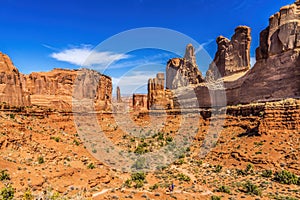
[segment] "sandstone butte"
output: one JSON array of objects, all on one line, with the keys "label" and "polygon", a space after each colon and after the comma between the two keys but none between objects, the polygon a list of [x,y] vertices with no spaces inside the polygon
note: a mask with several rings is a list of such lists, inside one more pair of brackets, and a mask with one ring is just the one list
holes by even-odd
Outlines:
[{"label": "sandstone butte", "polygon": [[[250,54],[251,28],[244,26],[238,26],[230,40],[220,35],[216,40],[218,48],[214,58],[204,78],[197,65],[194,47],[188,43],[184,58],[174,58],[167,61],[166,74],[158,72],[157,76],[148,80],[148,94],[133,94],[133,98],[121,97],[121,91],[118,87],[116,102],[112,97],[112,81],[110,77],[88,69],[73,70],[57,69],[47,72],[36,72],[26,75],[19,72],[7,55],[0,53],[0,197],[9,185],[15,189],[15,199],[61,199],[165,199],[237,199],[255,200],[280,199],[300,199],[300,145],[299,141],[300,125],[300,27],[300,0],[281,8],[279,12],[270,17],[269,26],[260,33],[260,43],[256,51],[256,64],[250,67]],[[95,114],[99,127],[117,148],[125,152],[136,152],[142,155],[165,147],[179,135],[191,136],[192,142],[173,162],[163,166],[157,166],[157,170],[145,173],[145,179],[136,180],[135,174],[110,167],[115,163],[115,155],[104,161],[95,159],[102,147],[97,148],[93,142],[86,140],[79,134],[81,130],[88,130],[92,121],[88,120],[76,121],[72,111],[87,112],[91,105],[98,112]],[[130,167],[139,170],[142,163],[137,161]],[[133,134],[146,134],[153,133],[151,137],[141,138]],[[176,185],[173,193],[167,192],[171,182]],[[185,123],[192,125],[181,127]],[[112,150],[106,148],[105,152]]]}]

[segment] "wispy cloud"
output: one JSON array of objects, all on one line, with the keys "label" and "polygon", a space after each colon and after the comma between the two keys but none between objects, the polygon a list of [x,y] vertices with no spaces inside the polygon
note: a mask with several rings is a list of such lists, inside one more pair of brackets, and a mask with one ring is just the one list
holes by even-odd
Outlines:
[{"label": "wispy cloud", "polygon": [[130,56],[126,54],[121,54],[108,51],[100,52],[93,50],[92,46],[90,45],[82,45],[79,47],[73,47],[57,52],[51,54],[50,56],[55,59],[59,61],[67,62],[78,66],[86,67],[90,67],[94,65],[96,65],[99,67],[103,67],[103,68],[109,64],[117,60],[129,58]]},{"label": "wispy cloud", "polygon": [[135,67],[144,65],[157,64],[166,64],[168,60],[174,56],[174,54],[168,53],[158,53],[154,55],[140,57],[134,56],[129,57],[132,59],[127,59],[121,60],[115,63],[113,63],[108,67],[111,69],[122,68]]},{"label": "wispy cloud", "polygon": [[256,58],[255,57],[251,57],[250,60],[250,64],[252,68],[256,62]]},{"label": "wispy cloud", "polygon": [[129,94],[142,92],[146,92],[146,88],[148,81],[149,78],[153,78],[156,77],[156,73],[158,72],[152,71],[132,71],[132,72],[121,77],[112,77],[113,85],[115,89],[116,86],[120,86],[122,94]]},{"label": "wispy cloud", "polygon": [[200,44],[198,48],[195,49],[195,54],[196,54],[200,51],[204,49],[204,47],[208,45],[212,42],[214,41],[214,39],[210,39],[205,42]]}]

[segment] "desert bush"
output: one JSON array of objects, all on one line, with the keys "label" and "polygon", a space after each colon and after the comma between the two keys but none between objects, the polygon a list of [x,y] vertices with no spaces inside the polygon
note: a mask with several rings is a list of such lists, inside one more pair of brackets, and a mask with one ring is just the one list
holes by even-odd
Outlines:
[{"label": "desert bush", "polygon": [[14,197],[15,190],[16,189],[12,188],[12,186],[8,185],[10,186],[5,187],[0,190],[0,200],[12,200]]},{"label": "desert bush", "polygon": [[132,174],[131,175],[131,179],[134,181],[144,181],[146,177],[145,173],[143,172],[136,172]]},{"label": "desert bush", "polygon": [[181,181],[184,181],[189,182],[191,180],[190,177],[184,174],[181,173],[177,175],[177,179]]},{"label": "desert bush", "polygon": [[214,170],[214,172],[218,173],[221,172],[221,171],[223,167],[221,165],[217,165]]},{"label": "desert bush", "polygon": [[44,159],[41,155],[39,158],[38,156],[38,164],[43,164],[44,163]]},{"label": "desert bush", "polygon": [[261,176],[267,178],[271,177],[273,173],[272,170],[265,170],[263,171]]},{"label": "desert bush", "polygon": [[299,182],[299,177],[298,177],[294,174],[288,171],[284,170],[280,172],[276,172],[274,176],[274,180],[277,182],[284,184],[299,184],[300,180]]},{"label": "desert bush", "polygon": [[211,196],[211,200],[221,200],[221,197],[217,196],[213,195],[215,196]]},{"label": "desert bush", "polygon": [[146,176],[144,172],[136,172],[132,174],[131,175],[131,181],[135,183],[134,187],[136,188],[140,188],[143,187],[144,183],[146,179]]},{"label": "desert bush", "polygon": [[222,186],[218,188],[218,192],[221,192],[229,194],[231,193],[230,188],[227,186]]},{"label": "desert bush", "polygon": [[88,163],[90,164],[86,167],[89,169],[94,169],[95,167],[93,163]]},{"label": "desert bush", "polygon": [[287,196],[277,196],[273,198],[276,200],[298,200],[296,198]]},{"label": "desert bush", "polygon": [[30,190],[26,190],[22,198],[22,200],[33,200],[34,198],[34,197],[31,192]]},{"label": "desert bush", "polygon": [[246,193],[253,195],[261,195],[261,191],[258,186],[254,184],[249,181],[247,181],[243,186],[245,190]]},{"label": "desert bush", "polygon": [[157,183],[155,184],[154,185],[149,187],[150,191],[152,191],[158,189],[159,185]]},{"label": "desert bush", "polygon": [[8,173],[7,174],[7,170],[1,170],[0,173],[0,181],[9,180],[10,180],[10,177]]}]

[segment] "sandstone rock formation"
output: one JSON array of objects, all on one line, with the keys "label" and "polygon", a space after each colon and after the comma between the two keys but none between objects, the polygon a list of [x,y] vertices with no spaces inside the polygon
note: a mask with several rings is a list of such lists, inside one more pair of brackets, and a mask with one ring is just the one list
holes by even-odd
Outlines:
[{"label": "sandstone rock formation", "polygon": [[267,101],[265,100],[279,99],[291,97],[300,97],[300,25],[300,2],[296,1],[294,4],[282,7],[278,13],[270,17],[270,23],[268,28],[261,32],[260,45],[257,49],[257,56],[256,54],[257,61],[254,67],[239,82],[241,82],[239,95],[240,97],[240,102],[244,103],[261,100]]},{"label": "sandstone rock formation", "polygon": [[21,75],[8,56],[0,52],[0,102],[5,102],[13,106],[26,106],[30,105],[30,98],[28,94],[23,90],[23,88],[21,80]]},{"label": "sandstone rock formation", "polygon": [[11,61],[7,55],[0,53],[0,102],[4,102],[12,106],[28,106],[33,104],[59,110],[72,111],[72,99],[75,95],[76,97],[89,98],[93,100],[93,103],[96,110],[111,110],[112,82],[110,77],[101,74],[95,71],[86,69],[76,70],[55,69],[49,72],[34,72],[28,75],[21,74]]},{"label": "sandstone rock formation", "polygon": [[147,101],[148,97],[147,94],[133,94],[133,109],[137,111],[147,110]]},{"label": "sandstone rock formation", "polygon": [[158,73],[156,78],[150,79],[149,78],[148,85],[148,101],[147,106],[149,110],[154,109],[172,109],[173,107],[173,100],[172,93],[169,89],[165,90],[164,86],[165,82],[164,73]]},{"label": "sandstone rock formation", "polygon": [[197,84],[203,82],[204,80],[202,76],[202,73],[200,72],[196,63],[195,52],[194,48],[191,44],[187,44],[186,50],[184,58],[174,58],[169,60],[167,64],[166,73],[166,88],[169,89],[176,89],[180,87],[188,86],[190,84]]},{"label": "sandstone rock formation", "polygon": [[300,47],[300,29],[299,25],[300,21],[300,7],[299,9],[300,2],[296,1],[294,4],[282,7],[279,12],[271,16],[269,20],[269,26],[265,30],[261,32],[260,39],[260,47],[257,48],[256,53],[256,59],[259,60],[268,58],[270,56],[279,54],[286,51],[295,49]]},{"label": "sandstone rock formation", "polygon": [[[256,57],[257,61],[253,68],[249,70],[250,64],[250,28],[243,26],[237,27],[231,41],[223,37],[217,38],[218,48],[216,56],[206,75],[207,82],[194,85],[186,84],[191,80],[193,76],[177,76],[180,67],[184,65],[184,59],[173,59],[168,62],[167,67],[167,87],[172,88],[174,107],[179,109],[181,105],[196,106],[196,101],[199,107],[223,106],[227,105],[246,104],[254,102],[264,102],[288,98],[300,98],[300,48],[299,44],[300,30],[299,26],[300,18],[300,2],[297,0],[294,4],[281,8],[279,12],[270,17],[270,25],[260,33],[260,45],[256,51]],[[182,103],[177,103],[178,99]],[[178,69],[172,71],[169,69]],[[197,101],[194,100],[196,95]],[[190,62],[194,62],[192,58]]]},{"label": "sandstone rock formation", "polygon": [[86,69],[77,70],[55,69],[49,72],[34,72],[28,75],[23,75],[22,81],[24,90],[26,90],[30,95],[32,104],[48,107],[61,110],[72,110],[72,97],[76,96],[76,98],[90,98],[94,99],[95,107],[100,110],[105,110],[109,109],[111,98],[112,89],[112,85],[111,78],[106,76],[102,75],[95,71]]},{"label": "sandstone rock formation", "polygon": [[118,85],[116,91],[117,98],[117,102],[120,103],[122,102],[120,89]]},{"label": "sandstone rock formation", "polygon": [[219,36],[216,41],[218,46],[218,49],[215,55],[214,61],[211,64],[206,74],[206,80],[209,81],[218,79],[218,78],[231,75],[235,73],[246,71],[250,69],[250,47],[251,37],[250,33],[251,31],[249,27],[244,26],[240,26],[235,29],[235,33],[230,40],[222,36]]}]

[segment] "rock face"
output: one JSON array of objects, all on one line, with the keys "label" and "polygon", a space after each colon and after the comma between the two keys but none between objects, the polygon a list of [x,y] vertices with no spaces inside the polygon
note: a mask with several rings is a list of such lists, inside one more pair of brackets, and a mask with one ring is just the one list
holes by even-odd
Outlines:
[{"label": "rock face", "polygon": [[111,78],[104,75],[102,75],[95,71],[86,69],[76,70],[55,69],[49,72],[35,72],[28,75],[23,75],[22,80],[23,85],[23,89],[29,93],[31,98],[31,103],[37,105],[63,110],[68,110],[72,109],[72,97],[76,96],[76,98],[89,98],[94,100],[96,110],[108,110],[110,106],[111,102],[112,86]]},{"label": "rock face", "polygon": [[256,59],[258,60],[265,59],[273,55],[277,55],[286,51],[295,49],[300,47],[300,29],[299,25],[300,21],[300,7],[299,9],[300,2],[296,1],[294,4],[282,7],[279,12],[271,16],[269,20],[269,26],[265,30],[261,32],[260,39],[260,47],[257,48],[256,53]]},{"label": "rock face", "polygon": [[18,70],[13,64],[9,57],[7,55],[3,54],[0,51],[0,102],[5,102],[13,106],[26,106],[30,105],[30,98],[28,94],[23,90],[23,88],[21,80],[21,75]]},{"label": "rock face", "polygon": [[133,109],[137,111],[147,110],[147,101],[148,97],[147,94],[133,94]]},{"label": "rock face", "polygon": [[[243,26],[237,27],[231,41],[223,37],[217,38],[218,48],[213,64],[211,64],[206,77],[207,82],[194,85],[189,84],[191,80],[195,80],[193,75],[180,76],[182,67],[187,59],[195,65],[195,61],[191,53],[184,59],[173,59],[168,62],[167,67],[167,87],[172,89],[174,101],[173,102],[175,108],[179,108],[183,105],[188,105],[185,107],[205,107],[220,106],[242,104],[248,104],[254,102],[265,102],[289,98],[300,98],[300,37],[300,2],[296,1],[294,4],[280,8],[281,11],[270,17],[270,23],[268,27],[260,33],[260,44],[256,51],[256,57],[257,61],[253,68],[249,70],[250,66],[250,28]],[[176,103],[179,99],[182,103]]]},{"label": "rock face", "polygon": [[148,85],[148,101],[147,106],[149,110],[162,109],[172,109],[173,107],[173,100],[172,93],[169,89],[165,90],[164,86],[165,82],[164,73],[158,73],[156,78],[150,79],[149,78]]},{"label": "rock face", "polygon": [[116,91],[117,98],[117,102],[120,103],[122,102],[120,89],[118,85]]},{"label": "rock face", "polygon": [[282,7],[278,13],[270,17],[270,23],[268,27],[260,33],[260,46],[256,49],[257,55],[256,54],[257,61],[254,67],[243,78],[240,82],[242,82],[240,88],[240,101],[243,103],[261,100],[265,100],[280,99],[290,97],[300,97],[300,25],[300,2],[296,1],[294,4]]},{"label": "rock face", "polygon": [[240,26],[235,29],[235,33],[230,40],[222,36],[219,36],[216,41],[218,46],[218,49],[215,55],[214,61],[211,64],[206,74],[206,80],[209,81],[218,79],[222,77],[249,70],[250,68],[250,49],[251,37],[250,33],[251,31],[249,27],[244,26]]},{"label": "rock face", "polygon": [[196,63],[195,52],[194,48],[191,44],[187,44],[186,50],[184,58],[174,58],[169,60],[167,64],[166,73],[166,88],[169,89],[176,89],[180,87],[183,87],[187,86],[191,84],[197,84],[203,82],[204,80],[202,76],[202,73],[200,72]]}]

